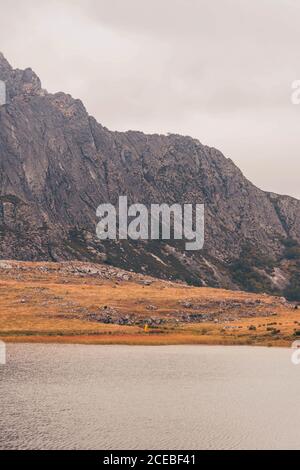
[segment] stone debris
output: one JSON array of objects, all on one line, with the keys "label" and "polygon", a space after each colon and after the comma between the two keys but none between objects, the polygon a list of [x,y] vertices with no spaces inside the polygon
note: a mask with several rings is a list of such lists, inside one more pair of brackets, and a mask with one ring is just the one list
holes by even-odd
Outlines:
[{"label": "stone debris", "polygon": [[[70,318],[85,319],[95,322],[122,325],[132,325],[158,327],[164,325],[175,325],[189,323],[199,324],[204,323],[226,324],[242,318],[269,317],[276,317],[282,308],[297,309],[297,304],[288,302],[284,297],[261,296],[260,298],[254,294],[245,295],[235,294],[230,298],[223,297],[219,300],[214,296],[199,295],[199,297],[184,298],[174,303],[170,310],[166,312],[160,311],[159,301],[155,305],[147,296],[151,291],[145,290],[145,296],[135,300],[135,303],[140,304],[139,313],[132,313],[110,305],[104,305],[90,309],[85,308],[71,300],[67,300],[64,296],[52,295],[51,290],[45,287],[30,287],[30,292],[16,301],[23,304],[31,302],[36,294],[42,294],[40,304],[43,308],[42,315],[48,315],[49,307],[58,306],[61,312],[57,318]],[[0,260],[0,269],[4,275],[11,279],[25,279],[29,276],[31,280],[41,280],[48,277],[61,284],[72,284],[81,284],[90,283],[96,286],[109,281],[114,288],[122,287],[123,283],[132,282],[143,287],[150,286],[155,282],[155,288],[160,289],[172,287],[188,290],[189,286],[183,283],[175,283],[171,281],[160,280],[107,265],[82,262],[42,263],[30,263]]]},{"label": "stone debris", "polygon": [[152,304],[146,306],[147,311],[148,310],[157,310],[157,307],[154,305],[150,305]]}]

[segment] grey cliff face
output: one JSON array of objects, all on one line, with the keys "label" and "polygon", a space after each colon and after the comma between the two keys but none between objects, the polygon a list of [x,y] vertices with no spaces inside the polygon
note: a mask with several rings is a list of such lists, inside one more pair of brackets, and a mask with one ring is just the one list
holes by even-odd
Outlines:
[{"label": "grey cliff face", "polygon": [[[196,284],[232,287],[241,286],[232,270],[232,265],[250,245],[263,258],[272,259],[272,268],[277,267],[288,281],[288,267],[282,265],[283,241],[290,238],[300,242],[300,201],[292,198],[264,192],[249,182],[231,160],[226,158],[217,150],[201,144],[198,140],[178,135],[146,135],[140,132],[111,132],[88,115],[82,103],[63,93],[49,94],[42,89],[40,80],[32,70],[14,70],[0,53],[0,79],[6,82],[8,99],[6,105],[0,107],[0,258],[26,260],[56,260],[73,259],[108,262],[121,267],[162,277],[180,278]],[[185,252],[183,242],[101,242],[95,237],[96,209],[103,202],[117,203],[119,195],[128,195],[129,202],[154,203],[204,203],[206,208],[205,250],[197,252]],[[257,271],[270,282],[269,288],[276,287],[272,272],[267,273],[264,267],[257,267]]]}]

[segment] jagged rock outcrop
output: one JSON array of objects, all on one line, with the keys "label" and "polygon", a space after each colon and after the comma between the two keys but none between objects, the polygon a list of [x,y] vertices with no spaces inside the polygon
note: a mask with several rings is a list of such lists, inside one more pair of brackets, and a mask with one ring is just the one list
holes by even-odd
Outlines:
[{"label": "jagged rock outcrop", "polygon": [[[178,135],[148,135],[132,131],[122,133],[109,131],[87,113],[82,102],[62,93],[50,94],[42,89],[40,80],[32,70],[14,70],[0,53],[0,79],[7,83],[7,104],[0,108],[0,258],[24,260],[62,260],[75,259],[109,263],[121,267],[162,277],[179,278],[195,283],[229,287],[244,286],[236,263],[249,250],[254,250],[262,261],[250,267],[257,277],[256,288],[269,290],[276,286],[272,270],[276,268],[288,283],[289,267],[282,257],[284,250],[283,240],[291,239],[300,242],[300,201],[292,198],[262,191],[249,182],[231,160],[226,158],[217,150],[201,144],[198,140]],[[204,203],[206,207],[205,250],[187,253],[182,242],[112,242],[100,242],[95,235],[97,205],[104,202],[116,203],[120,195],[127,195],[130,203]]]}]

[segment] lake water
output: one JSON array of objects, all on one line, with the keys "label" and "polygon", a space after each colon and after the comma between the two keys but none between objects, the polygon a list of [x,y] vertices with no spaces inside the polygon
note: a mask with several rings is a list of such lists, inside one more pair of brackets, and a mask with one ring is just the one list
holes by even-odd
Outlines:
[{"label": "lake water", "polygon": [[209,449],[300,448],[300,367],[291,364],[291,349],[242,347],[183,346],[153,347],[61,345],[24,345],[8,345],[8,361],[5,367],[0,365],[0,449]]}]

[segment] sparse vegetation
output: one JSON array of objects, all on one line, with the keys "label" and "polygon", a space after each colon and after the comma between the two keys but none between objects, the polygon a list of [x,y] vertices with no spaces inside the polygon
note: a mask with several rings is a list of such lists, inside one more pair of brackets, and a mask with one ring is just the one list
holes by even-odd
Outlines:
[{"label": "sparse vegetation", "polygon": [[284,294],[287,299],[291,301],[299,301],[300,303],[300,262],[297,262],[293,273],[291,277],[290,282],[287,288],[285,289]]},{"label": "sparse vegetation", "polygon": [[[95,273],[98,265],[74,262],[58,264],[54,263],[25,263],[11,262],[10,268],[4,268],[10,264],[3,261],[0,270],[0,336],[6,341],[111,344],[247,344],[263,345],[267,344],[289,345],[295,335],[295,326],[300,318],[300,311],[274,297],[212,288],[198,288],[176,283],[145,278],[140,275],[102,266],[104,273],[102,277]],[[136,317],[140,321],[129,324],[118,324],[118,311],[121,319]],[[108,315],[117,315],[107,322],[97,320],[104,313]],[[276,313],[278,322],[266,322]],[[110,277],[105,270],[112,270],[115,274],[115,278]],[[150,324],[146,332],[143,326]],[[157,319],[165,319],[162,324]],[[280,323],[280,330],[275,327]]]},{"label": "sparse vegetation", "polygon": [[233,279],[242,289],[252,292],[268,292],[275,293],[270,279],[262,273],[262,270],[271,272],[274,266],[274,260],[258,252],[253,245],[248,243],[243,246],[239,259],[231,263],[230,268]]},{"label": "sparse vegetation", "polygon": [[299,260],[300,258],[300,247],[299,243],[295,240],[291,238],[289,238],[283,241],[285,248],[283,257],[288,260]]}]

